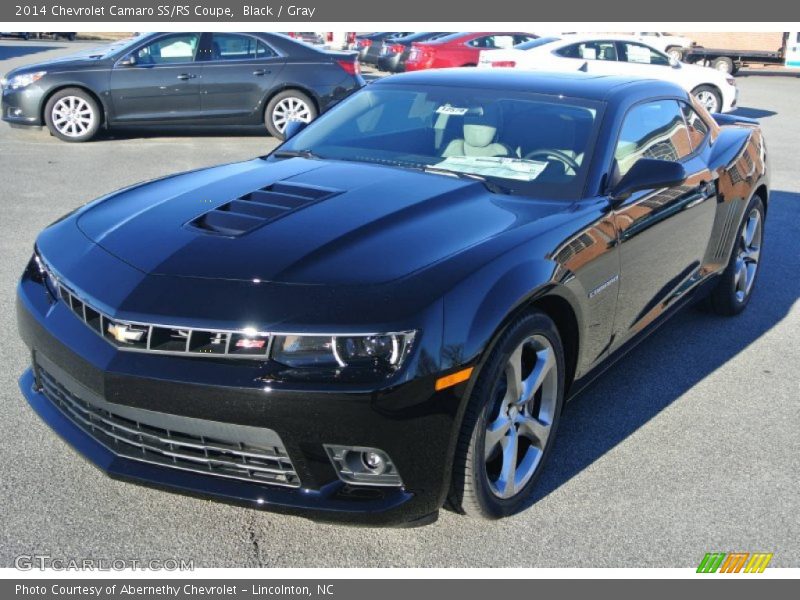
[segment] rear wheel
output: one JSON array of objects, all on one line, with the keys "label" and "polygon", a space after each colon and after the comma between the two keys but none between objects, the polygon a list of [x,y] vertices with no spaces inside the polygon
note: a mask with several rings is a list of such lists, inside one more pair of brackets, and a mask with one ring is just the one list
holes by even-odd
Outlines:
[{"label": "rear wheel", "polygon": [[274,96],[267,105],[265,112],[265,124],[270,134],[279,139],[283,139],[283,132],[290,121],[296,120],[308,123],[315,119],[317,115],[316,106],[309,96],[297,90],[286,90]]},{"label": "rear wheel", "polygon": [[751,201],[745,213],[745,217],[739,229],[735,245],[728,265],[709,297],[709,303],[713,311],[724,316],[733,316],[742,312],[748,304],[752,295],[759,270],[763,237],[764,209],[763,201],[757,195]]},{"label": "rear wheel", "polygon": [[45,108],[45,121],[51,133],[63,141],[74,142],[84,142],[93,138],[99,129],[101,121],[101,113],[98,105],[91,95],[79,88],[66,88],[55,93],[48,101]]},{"label": "rear wheel", "polygon": [[712,68],[724,73],[732,74],[734,71],[734,63],[732,59],[728,57],[718,57],[712,61]]},{"label": "rear wheel", "polygon": [[678,46],[669,47],[666,51],[667,55],[677,61],[682,61],[684,52],[682,48]]},{"label": "rear wheel", "polygon": [[709,85],[701,85],[694,89],[692,93],[697,99],[706,109],[710,113],[716,113],[721,110],[722,100],[720,93],[713,87]]},{"label": "rear wheel", "polygon": [[450,503],[458,510],[470,516],[487,519],[496,519],[511,515],[525,508],[551,449],[563,403],[564,377],[563,348],[557,331],[551,319],[542,313],[534,311],[520,316],[502,333],[479,375],[467,407],[457,449]]}]

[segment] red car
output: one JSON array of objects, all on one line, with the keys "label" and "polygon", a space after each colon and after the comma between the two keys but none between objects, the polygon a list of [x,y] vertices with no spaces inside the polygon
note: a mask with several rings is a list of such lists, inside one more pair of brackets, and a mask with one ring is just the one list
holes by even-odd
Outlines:
[{"label": "red car", "polygon": [[406,65],[406,71],[420,70],[434,68],[473,66],[478,65],[479,55],[482,50],[508,48],[534,39],[539,37],[531,33],[487,32],[460,32],[426,42],[414,43]]}]

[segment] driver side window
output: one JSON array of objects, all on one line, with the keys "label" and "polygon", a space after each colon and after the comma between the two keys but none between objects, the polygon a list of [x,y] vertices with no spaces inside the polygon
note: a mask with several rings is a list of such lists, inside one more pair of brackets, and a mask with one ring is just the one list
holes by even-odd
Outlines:
[{"label": "driver side window", "polygon": [[676,100],[659,100],[638,105],[631,109],[626,116],[620,132],[615,152],[618,179],[624,176],[640,158],[649,158],[673,161],[678,161],[690,155],[693,150],[683,115]]},{"label": "driver side window", "polygon": [[188,63],[194,61],[199,44],[200,34],[196,33],[180,33],[163,37],[143,47],[136,51],[136,64],[150,65]]}]

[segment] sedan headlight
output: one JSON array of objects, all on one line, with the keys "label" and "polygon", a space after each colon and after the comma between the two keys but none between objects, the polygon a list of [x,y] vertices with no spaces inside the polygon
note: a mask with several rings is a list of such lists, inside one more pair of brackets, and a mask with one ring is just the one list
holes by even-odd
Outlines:
[{"label": "sedan headlight", "polygon": [[26,87],[39,80],[46,74],[46,71],[39,71],[37,72],[22,74],[14,76],[4,82],[4,87],[7,87],[11,89],[18,89]]},{"label": "sedan headlight", "polygon": [[325,336],[317,335],[280,335],[275,337],[272,349],[272,360],[293,368],[313,367],[322,368],[337,368],[354,367],[396,370],[401,366],[411,347],[416,332],[408,332],[362,335]]}]

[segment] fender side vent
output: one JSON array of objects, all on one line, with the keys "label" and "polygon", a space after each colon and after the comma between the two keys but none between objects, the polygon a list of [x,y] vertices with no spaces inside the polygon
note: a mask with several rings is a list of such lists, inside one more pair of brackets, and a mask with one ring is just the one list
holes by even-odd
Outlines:
[{"label": "fender side vent", "polygon": [[733,230],[736,226],[736,217],[738,213],[737,208],[737,203],[732,201],[727,204],[729,204],[723,221],[716,250],[714,254],[714,259],[719,260],[725,259],[729,254],[731,236],[734,235]]},{"label": "fender side vent", "polygon": [[278,182],[246,194],[214,209],[190,221],[187,226],[211,234],[226,236],[240,236],[293,212],[342,193],[342,191],[331,189],[285,182]]}]

